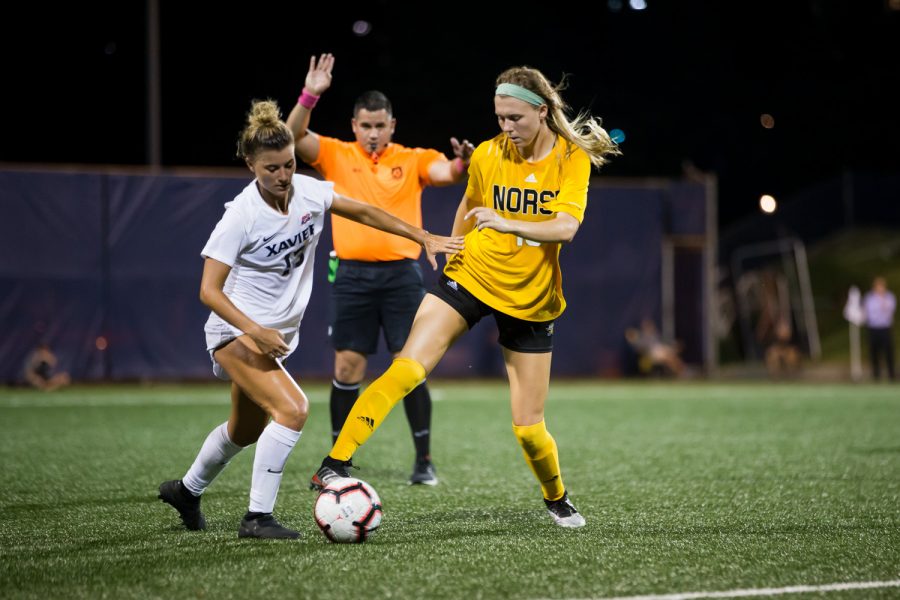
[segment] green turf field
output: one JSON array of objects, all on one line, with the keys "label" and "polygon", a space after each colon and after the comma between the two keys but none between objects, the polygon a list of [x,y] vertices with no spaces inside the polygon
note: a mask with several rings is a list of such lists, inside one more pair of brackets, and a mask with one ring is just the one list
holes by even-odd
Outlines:
[{"label": "green turf field", "polygon": [[[566,486],[589,525],[580,531],[554,528],[511,431],[505,383],[434,383],[433,452],[441,484],[434,488],[405,486],[413,458],[409,431],[400,406],[353,460],[363,468],[356,474],[376,486],[386,507],[383,525],[371,542],[356,546],[331,545],[318,531],[311,516],[314,495],[305,485],[330,445],[326,388],[310,384],[311,416],[305,432],[288,463],[275,512],[282,522],[303,532],[300,541],[247,541],[236,539],[237,524],[246,507],[253,449],[239,455],[204,496],[207,532],[184,531],[173,510],[156,499],[156,488],[162,480],[181,477],[210,429],[228,417],[225,385],[75,388],[50,394],[14,389],[0,390],[0,598],[590,598],[900,579],[900,387],[883,385],[554,383],[547,409],[547,424],[559,443]],[[900,587],[790,597],[898,598]]]}]

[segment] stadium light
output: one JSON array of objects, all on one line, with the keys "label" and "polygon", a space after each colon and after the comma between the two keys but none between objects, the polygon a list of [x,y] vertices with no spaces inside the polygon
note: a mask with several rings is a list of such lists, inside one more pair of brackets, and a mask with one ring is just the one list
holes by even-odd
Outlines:
[{"label": "stadium light", "polygon": [[774,197],[770,195],[766,194],[760,197],[759,204],[760,208],[763,212],[767,214],[771,214],[775,212],[777,208],[777,203]]},{"label": "stadium light", "polygon": [[357,36],[362,37],[367,35],[372,31],[372,26],[370,22],[363,20],[358,20],[353,23],[352,28],[353,33]]}]

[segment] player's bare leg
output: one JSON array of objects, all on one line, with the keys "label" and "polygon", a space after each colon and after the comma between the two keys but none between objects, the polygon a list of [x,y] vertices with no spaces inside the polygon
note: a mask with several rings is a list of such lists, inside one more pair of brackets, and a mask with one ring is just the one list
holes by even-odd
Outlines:
[{"label": "player's bare leg", "polygon": [[556,442],[547,430],[544,419],[544,408],[549,388],[551,353],[527,353],[517,352],[504,348],[503,352],[510,383],[510,393],[513,424],[513,430],[522,448],[525,459],[540,484],[546,506],[555,523],[562,527],[575,528],[584,526],[585,520],[568,498],[562,479]]},{"label": "player's bare leg", "polygon": [[[300,533],[279,525],[272,514],[286,461],[299,438],[308,414],[308,400],[297,385],[272,357],[264,355],[250,338],[246,335],[216,351],[216,359],[226,371],[243,395],[272,419],[259,434],[254,462],[249,508],[241,523],[238,537],[295,539]],[[259,414],[245,426],[243,416],[240,411],[233,430],[236,436],[253,436],[260,422]],[[254,414],[248,406],[247,413]]]}]

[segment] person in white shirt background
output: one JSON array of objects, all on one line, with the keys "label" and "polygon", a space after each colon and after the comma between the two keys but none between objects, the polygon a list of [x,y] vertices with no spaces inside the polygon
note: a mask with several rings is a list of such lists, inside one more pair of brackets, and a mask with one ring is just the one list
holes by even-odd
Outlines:
[{"label": "person in white shirt background", "polygon": [[895,378],[894,359],[894,348],[892,331],[893,317],[896,307],[896,296],[888,290],[885,278],[880,276],[873,280],[872,289],[864,295],[862,303],[866,327],[868,331],[870,346],[870,361],[874,380],[880,379],[880,364],[883,355],[885,362],[888,379],[892,382]]}]

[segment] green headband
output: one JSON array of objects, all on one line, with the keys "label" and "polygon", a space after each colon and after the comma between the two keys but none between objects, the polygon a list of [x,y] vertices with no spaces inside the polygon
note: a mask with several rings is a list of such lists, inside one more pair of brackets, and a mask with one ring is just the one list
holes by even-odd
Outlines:
[{"label": "green headband", "polygon": [[524,87],[515,84],[507,83],[502,83],[497,86],[495,94],[513,97],[535,106],[540,106],[548,103],[540,96],[529,90]]}]

